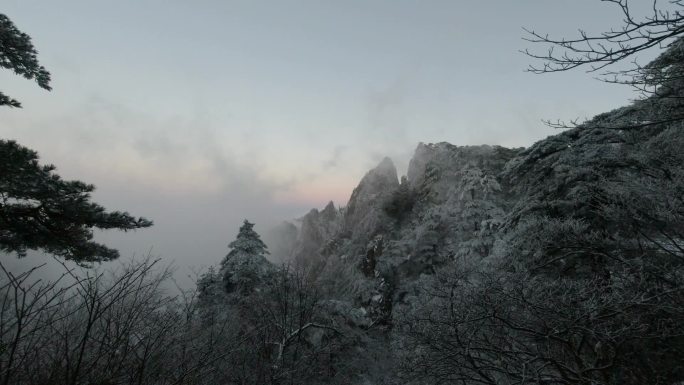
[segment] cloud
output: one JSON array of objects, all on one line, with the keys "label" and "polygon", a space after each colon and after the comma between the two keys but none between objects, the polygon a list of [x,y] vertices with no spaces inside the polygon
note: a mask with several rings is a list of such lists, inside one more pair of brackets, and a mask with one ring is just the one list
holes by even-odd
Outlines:
[{"label": "cloud", "polygon": [[349,146],[343,145],[338,145],[333,148],[333,153],[330,159],[329,159],[323,163],[323,169],[326,170],[337,168],[342,160],[345,153],[349,148]]},{"label": "cloud", "polygon": [[121,251],[123,256],[142,255],[152,248],[154,253],[185,266],[191,264],[206,265],[219,262],[243,219],[250,218],[264,231],[270,224],[305,213],[310,206],[307,202],[277,199],[278,192],[288,190],[288,180],[271,180],[263,172],[259,155],[245,156],[239,140],[241,133],[223,129],[201,116],[173,116],[161,118],[103,98],[90,98],[74,110],[56,115],[46,114],[13,116],[9,113],[2,137],[15,138],[22,144],[39,152],[44,163],[55,163],[58,173],[65,178],[82,180],[98,187],[92,198],[111,210],[123,210],[155,220],[153,228],[127,233],[108,231],[98,234],[97,238]]},{"label": "cloud", "polygon": [[9,132],[5,136],[16,137],[23,144],[38,150],[40,155],[73,177],[94,179],[96,185],[126,182],[169,193],[200,194],[214,194],[228,189],[257,190],[262,194],[279,187],[277,182],[267,180],[260,175],[258,156],[246,159],[232,155],[240,143],[235,140],[235,132],[220,129],[212,122],[199,115],[191,116],[173,115],[163,118],[99,97],[91,97],[76,109],[57,115],[22,116],[8,124]]},{"label": "cloud", "polygon": [[402,76],[394,79],[379,90],[378,89],[370,91],[367,104],[368,120],[369,127],[374,131],[379,132],[396,140],[401,139],[405,136],[406,124],[406,108],[405,101],[409,92],[409,80],[408,76]]}]

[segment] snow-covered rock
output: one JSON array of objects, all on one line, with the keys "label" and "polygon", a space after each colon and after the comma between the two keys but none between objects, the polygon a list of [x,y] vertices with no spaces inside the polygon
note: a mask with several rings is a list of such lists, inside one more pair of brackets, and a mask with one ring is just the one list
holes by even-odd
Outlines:
[{"label": "snow-covered rock", "polygon": [[386,216],[382,208],[392,194],[399,186],[397,171],[392,161],[386,157],[373,169],[364,176],[359,184],[353,191],[346,209],[343,230],[350,239],[365,243],[368,239],[384,229],[387,224]]}]

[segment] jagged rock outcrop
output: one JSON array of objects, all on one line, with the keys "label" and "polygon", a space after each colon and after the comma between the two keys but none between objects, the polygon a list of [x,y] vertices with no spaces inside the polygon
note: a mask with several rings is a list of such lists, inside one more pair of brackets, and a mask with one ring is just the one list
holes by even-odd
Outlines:
[{"label": "jagged rock outcrop", "polygon": [[383,230],[386,225],[386,216],[382,208],[391,195],[399,186],[397,171],[391,159],[386,157],[373,169],[364,176],[358,186],[353,190],[345,213],[342,230],[345,237],[361,243],[367,242],[370,238]]},{"label": "jagged rock outcrop", "polygon": [[309,268],[309,272],[331,288],[330,298],[350,309],[354,309],[354,318],[363,313],[363,322],[353,321],[358,325],[373,325],[380,328],[389,327],[396,307],[408,306],[421,286],[421,280],[450,262],[469,263],[473,260],[486,258],[493,246],[494,240],[493,232],[515,199],[501,180],[505,166],[520,150],[494,146],[455,146],[448,143],[427,144],[419,143],[406,174],[400,182],[396,168],[389,158],[384,159],[364,176],[353,192],[346,207],[338,210],[331,202],[322,210],[314,209],[296,221],[299,225],[295,242],[290,253],[292,259]]},{"label": "jagged rock outcrop", "polygon": [[342,216],[331,200],[322,211],[313,209],[299,220],[301,224],[298,232],[296,241],[290,255],[291,259],[306,266],[315,267],[324,261],[324,257],[322,250],[326,242],[333,237],[339,230]]},{"label": "jagged rock outcrop", "polygon": [[[401,276],[415,276],[434,270],[436,266],[454,258],[471,239],[503,214],[514,198],[507,192],[508,188],[500,183],[500,177],[506,163],[517,154],[519,150],[493,146],[455,146],[448,143],[426,144],[420,143],[409,165],[407,182],[410,199],[411,212],[405,213],[389,238],[384,257],[378,262],[382,270],[398,268]],[[407,193],[397,194],[405,200]],[[481,250],[483,256],[488,250]]]},{"label": "jagged rock outcrop", "polygon": [[372,348],[387,355],[390,351],[387,337],[391,331],[394,314],[412,305],[426,278],[448,263],[462,263],[468,258],[485,258],[490,252],[495,237],[489,236],[515,198],[500,181],[505,165],[520,151],[496,146],[455,146],[447,143],[427,144],[420,143],[417,148],[405,177],[399,180],[396,168],[390,159],[386,158],[366,174],[354,190],[346,207],[338,210],[331,203],[322,210],[314,209],[300,219],[297,240],[290,256],[314,268],[314,275],[328,291],[323,302],[326,314],[340,318],[339,323],[346,324],[368,342],[357,342],[357,355],[364,358]]},{"label": "jagged rock outcrop", "polygon": [[396,168],[390,159],[386,158],[364,176],[351,195],[348,205],[343,209],[337,211],[331,203],[321,211],[314,209],[302,218],[292,257],[315,267],[318,273],[339,279],[337,270],[326,265],[351,264],[367,281],[354,298],[355,306],[362,306],[374,318],[391,317],[393,303],[409,298],[414,286],[413,282],[425,274],[430,274],[443,265],[458,258],[485,258],[493,248],[494,236],[488,237],[516,199],[500,181],[506,164],[519,153],[519,149],[509,149],[497,146],[455,146],[448,143],[427,144],[419,143],[405,177],[399,182]]},{"label": "jagged rock outcrop", "polygon": [[[353,256],[364,249],[367,242],[371,240],[377,234],[382,233],[391,222],[384,209],[385,205],[399,186],[399,182],[396,168],[390,158],[384,158],[377,166],[366,174],[354,190],[345,208],[339,209],[334,206],[333,202],[329,202],[323,210],[314,209],[295,221],[299,224],[295,241],[289,253],[290,259],[314,268],[323,264],[328,256],[342,250]],[[340,248],[343,243],[345,247]],[[270,237],[274,239],[279,237]]]},{"label": "jagged rock outcrop", "polygon": [[[468,241],[485,226],[491,226],[515,200],[507,186],[501,186],[500,178],[505,166],[520,150],[493,146],[456,146],[443,142],[434,144],[419,144],[409,165],[406,178],[399,182],[397,171],[390,158],[385,158],[364,176],[353,192],[345,209],[336,210],[331,201],[322,211],[314,209],[301,218],[296,242],[290,254],[292,258],[322,267],[328,257],[342,258],[359,265],[367,277],[381,276],[388,279],[398,274],[405,277],[416,277],[453,258]],[[481,254],[487,254],[489,245],[481,245]]]}]

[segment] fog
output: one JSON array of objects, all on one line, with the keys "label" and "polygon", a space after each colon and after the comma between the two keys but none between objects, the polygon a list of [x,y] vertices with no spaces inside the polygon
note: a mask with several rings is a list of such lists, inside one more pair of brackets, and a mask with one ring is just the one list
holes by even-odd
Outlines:
[{"label": "fog", "polygon": [[[24,109],[0,109],[0,135],[38,151],[44,163],[53,163],[64,178],[81,180],[97,185],[93,200],[112,210],[122,210],[154,220],[154,227],[130,233],[98,232],[98,239],[120,250],[123,258],[151,253],[179,266],[181,281],[192,268],[199,269],[221,261],[243,218],[255,222],[260,233],[283,220],[297,217],[332,200],[343,206],[360,178],[384,156],[390,156],[403,174],[418,142],[446,141],[460,145],[488,143],[524,147],[555,132],[539,120],[585,118],[621,105],[635,96],[629,89],[603,84],[580,72],[538,76],[523,71],[533,61],[518,51],[531,46],[521,39],[524,26],[558,35],[573,34],[577,27],[598,31],[610,20],[619,21],[612,9],[592,0],[574,1],[531,0],[522,2],[404,1],[385,0],[328,2],[174,1],[61,2],[16,0],[4,2],[3,12],[32,37],[42,63],[53,75],[53,92],[47,92],[5,70],[0,73],[4,91],[22,101]],[[29,265],[43,258],[35,255],[12,265]]]}]

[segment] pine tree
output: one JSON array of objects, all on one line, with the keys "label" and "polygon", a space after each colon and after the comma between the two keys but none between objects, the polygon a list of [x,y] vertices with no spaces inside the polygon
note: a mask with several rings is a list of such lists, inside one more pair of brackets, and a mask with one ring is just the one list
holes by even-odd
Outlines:
[{"label": "pine tree", "polygon": [[264,256],[269,253],[266,246],[261,239],[259,234],[253,230],[254,224],[249,222],[248,220],[244,220],[243,224],[240,228],[237,236],[235,240],[231,242],[228,246],[231,250],[222,263],[222,265],[229,259],[237,256],[243,254]]},{"label": "pine tree", "polygon": [[76,262],[96,262],[114,259],[119,256],[117,251],[92,241],[93,235],[93,228],[130,230],[151,226],[152,222],[143,218],[135,218],[124,212],[106,212],[102,206],[89,201],[94,186],[78,181],[64,181],[54,172],[55,165],[39,165],[37,153],[20,145],[13,141],[0,140],[0,222],[0,250],[17,253],[23,257],[28,249],[41,250]]},{"label": "pine tree", "polygon": [[[0,66],[12,70],[17,74],[22,76],[30,80],[35,80],[42,89],[51,90],[50,83],[50,73],[42,66],[38,63],[37,56],[37,52],[33,45],[29,36],[17,29],[13,22],[5,14],[0,14]],[[21,107],[21,104],[16,100],[0,92],[0,106],[5,105],[12,107]]]},{"label": "pine tree", "polygon": [[257,232],[253,230],[254,224],[246,220],[240,228],[236,239],[229,244],[230,251],[221,262],[221,275],[226,292],[233,292],[237,290],[244,293],[257,289],[257,284],[262,281],[272,271],[272,265],[266,260],[265,255],[269,254],[267,247],[263,242]]},{"label": "pine tree", "polygon": [[[78,181],[63,181],[54,171],[55,165],[39,165],[37,153],[10,140],[0,140],[0,250],[24,256],[29,249],[40,250],[80,263],[110,260],[119,257],[118,251],[92,241],[94,228],[129,230],[151,226],[152,222],[143,218],[135,218],[124,212],[106,212],[103,207],[90,201],[90,195],[95,186]],[[0,13],[0,66],[12,70],[17,74],[36,81],[40,87],[49,90],[50,74],[37,62],[37,53],[29,36],[18,30],[8,17]],[[21,107],[20,103],[0,92],[0,106]]]}]

